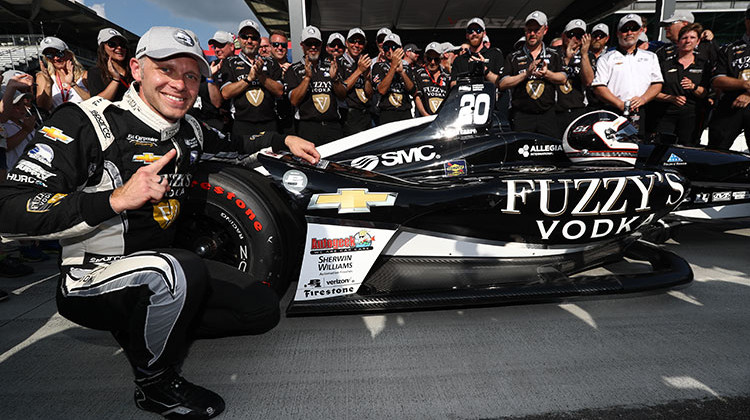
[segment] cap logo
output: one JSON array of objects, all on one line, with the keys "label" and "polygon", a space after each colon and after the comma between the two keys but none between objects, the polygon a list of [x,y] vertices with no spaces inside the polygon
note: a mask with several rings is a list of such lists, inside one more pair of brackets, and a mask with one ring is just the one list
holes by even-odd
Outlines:
[{"label": "cap logo", "polygon": [[316,31],[312,28],[308,28],[307,32],[310,34],[314,34],[315,32]]},{"label": "cap logo", "polygon": [[115,36],[118,35],[118,32],[112,29],[111,29],[107,32],[110,34]]},{"label": "cap logo", "polygon": [[48,44],[52,43],[52,40],[50,38],[46,38],[42,41],[46,44]]},{"label": "cap logo", "polygon": [[189,47],[193,47],[195,45],[195,41],[193,39],[188,33],[183,30],[178,30],[174,32],[173,36],[175,40],[181,44]]}]

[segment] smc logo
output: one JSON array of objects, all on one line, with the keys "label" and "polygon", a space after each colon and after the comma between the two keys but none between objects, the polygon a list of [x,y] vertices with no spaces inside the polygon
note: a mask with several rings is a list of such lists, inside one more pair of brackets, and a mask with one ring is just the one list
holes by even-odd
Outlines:
[{"label": "smc logo", "polygon": [[430,161],[441,157],[434,152],[434,146],[430,145],[422,145],[424,146],[415,147],[408,150],[399,150],[385,153],[379,156],[373,155],[363,156],[352,160],[351,165],[356,168],[367,170],[373,170],[380,164],[387,167],[417,162]]}]

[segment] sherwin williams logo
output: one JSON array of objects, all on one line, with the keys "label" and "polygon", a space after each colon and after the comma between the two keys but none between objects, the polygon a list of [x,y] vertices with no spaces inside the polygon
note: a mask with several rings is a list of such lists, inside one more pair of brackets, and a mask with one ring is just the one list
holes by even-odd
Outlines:
[{"label": "sherwin williams logo", "polygon": [[338,189],[337,193],[314,194],[311,199],[307,209],[313,210],[332,209],[338,209],[338,213],[370,213],[370,207],[379,206],[393,206],[398,193],[388,192],[369,193],[368,189]]},{"label": "sherwin williams logo", "polygon": [[173,36],[176,41],[186,46],[192,47],[196,44],[195,43],[193,39],[186,31],[182,30],[178,30],[174,32]]},{"label": "sherwin williams logo", "polygon": [[63,131],[55,127],[44,126],[40,131],[47,138],[52,140],[61,142],[67,144],[74,140],[73,138],[68,136],[63,133]]}]

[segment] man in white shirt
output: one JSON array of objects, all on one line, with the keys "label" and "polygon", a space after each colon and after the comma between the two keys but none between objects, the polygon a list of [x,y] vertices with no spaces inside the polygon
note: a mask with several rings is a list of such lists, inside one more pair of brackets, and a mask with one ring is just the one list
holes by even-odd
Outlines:
[{"label": "man in white shirt", "polygon": [[634,114],[634,120],[640,119],[640,129],[642,133],[645,127],[643,118],[646,104],[652,100],[661,90],[663,80],[657,56],[651,52],[637,48],[638,37],[643,30],[641,17],[634,14],[627,14],[621,18],[617,26],[618,47],[601,55],[596,64],[596,73],[592,86],[596,95],[600,98],[607,107],[619,113],[624,112],[626,103],[629,103],[629,111]]}]

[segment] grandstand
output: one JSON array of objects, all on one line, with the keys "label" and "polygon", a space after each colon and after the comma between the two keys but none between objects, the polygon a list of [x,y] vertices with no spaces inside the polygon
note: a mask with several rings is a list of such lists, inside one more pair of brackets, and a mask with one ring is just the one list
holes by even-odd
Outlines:
[{"label": "grandstand", "polygon": [[29,72],[38,69],[38,60],[41,53],[38,48],[39,41],[45,36],[56,36],[64,40],[74,52],[84,66],[92,65],[95,61],[97,44],[96,40],[99,30],[110,26],[121,32],[130,43],[135,44],[139,37],[133,33],[102,17],[84,5],[66,0],[0,0],[0,53],[0,70],[17,69]]}]

